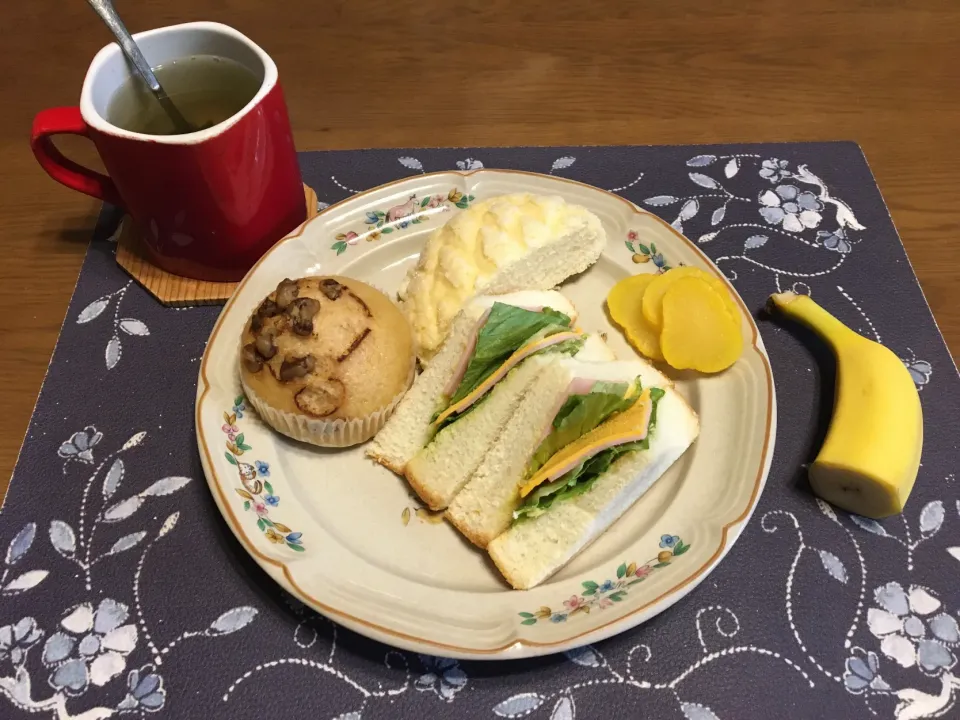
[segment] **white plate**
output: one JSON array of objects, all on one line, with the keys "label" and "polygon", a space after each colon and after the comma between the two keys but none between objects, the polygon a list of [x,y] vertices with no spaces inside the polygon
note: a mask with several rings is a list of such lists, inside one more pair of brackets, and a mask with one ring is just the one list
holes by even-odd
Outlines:
[{"label": "white plate", "polygon": [[[771,368],[756,326],[741,301],[745,353],[732,369],[713,377],[677,377],[679,388],[701,416],[699,440],[659,482],[605,534],[546,583],[530,591],[510,590],[485,555],[464,541],[452,527],[426,515],[403,480],[364,458],[362,446],[342,451],[317,449],[285,439],[264,426],[250,408],[237,413],[239,335],[249,314],[282,278],[321,274],[346,274],[394,294],[406,270],[414,263],[427,234],[475,199],[521,191],[556,195],[589,208],[600,217],[609,236],[609,245],[595,266],[561,288],[580,310],[579,326],[606,333],[619,358],[632,358],[633,352],[606,317],[603,300],[614,282],[634,272],[656,272],[661,265],[694,265],[723,276],[694,245],[661,220],[613,194],[572,181],[523,172],[482,170],[421,175],[364,192],[317,215],[269,251],[242,281],[217,321],[201,365],[196,406],[197,436],[203,467],[218,507],[238,540],[272,578],[303,602],[353,630],[386,643],[420,652],[462,658],[516,658],[560,651],[617,634],[660,613],[696,587],[729,551],[756,505],[770,465],[775,434],[775,401]],[[262,462],[270,467],[252,482],[263,486],[252,498],[240,482],[239,469],[254,473]],[[231,425],[243,433],[231,442]]]}]

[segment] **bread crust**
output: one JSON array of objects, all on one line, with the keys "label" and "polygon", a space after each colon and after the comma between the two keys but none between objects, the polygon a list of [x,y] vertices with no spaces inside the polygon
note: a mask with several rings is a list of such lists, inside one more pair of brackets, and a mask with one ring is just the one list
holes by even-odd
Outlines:
[{"label": "bread crust", "polygon": [[404,475],[404,467],[398,465],[390,460],[387,456],[368,450],[367,456],[379,464],[389,469],[399,475]]},{"label": "bread crust", "polygon": [[432,491],[428,485],[420,480],[408,463],[403,472],[398,474],[403,474],[413,489],[424,503],[434,512],[444,510],[446,506],[441,497]]},{"label": "bread crust", "polygon": [[461,525],[453,515],[448,510],[444,513],[444,517],[462,534],[474,545],[481,549],[486,550],[488,545],[494,539],[484,534],[476,533],[468,526]]}]

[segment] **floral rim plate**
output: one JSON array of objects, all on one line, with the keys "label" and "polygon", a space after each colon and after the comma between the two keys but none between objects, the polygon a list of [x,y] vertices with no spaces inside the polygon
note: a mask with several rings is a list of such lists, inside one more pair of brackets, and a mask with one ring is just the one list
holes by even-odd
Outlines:
[{"label": "floral rim plate", "polygon": [[561,651],[617,634],[662,612],[701,583],[733,545],[757,503],[770,466],[776,427],[773,376],[757,327],[740,300],[746,351],[734,367],[718,376],[678,378],[678,386],[701,416],[701,436],[683,458],[611,529],[547,582],[530,591],[511,591],[485,556],[462,539],[453,528],[421,506],[402,479],[364,458],[362,446],[338,452],[312,448],[281,437],[262,424],[244,402],[237,374],[240,331],[250,312],[281,279],[300,275],[337,274],[354,277],[393,294],[429,232],[479,199],[520,191],[558,195],[593,210],[602,220],[610,241],[597,265],[561,288],[580,310],[580,326],[605,332],[619,358],[634,354],[604,314],[603,299],[614,282],[635,272],[658,272],[683,263],[723,275],[693,244],[657,217],[608,192],[568,180],[525,172],[486,170],[421,175],[369,190],[321,212],[271,249],[239,285],[215,325],[200,367],[196,408],[197,439],[205,475],[222,516],[245,549],[275,581],[306,604],[351,629],[382,642],[424,653],[464,658],[515,658]]}]

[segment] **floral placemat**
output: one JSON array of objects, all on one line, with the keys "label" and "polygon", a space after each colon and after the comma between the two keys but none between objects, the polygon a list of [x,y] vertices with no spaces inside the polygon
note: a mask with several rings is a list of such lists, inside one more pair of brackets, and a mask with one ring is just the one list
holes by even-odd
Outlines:
[{"label": "floral placemat", "polygon": [[[960,387],[956,369],[941,339],[860,149],[849,143],[700,147],[433,149],[309,153],[302,156],[305,180],[326,205],[377,184],[416,173],[487,166],[551,173],[607,188],[666,218],[709,253],[755,310],[777,289],[808,293],[852,327],[885,343],[901,357],[922,393],[926,439],[920,478],[903,516],[879,523],[835,510],[811,497],[803,473],[825,430],[833,381],[824,349],[798,330],[763,320],[760,325],[776,374],[779,427],[774,465],[757,512],[725,561],[696,591],[657,618],[616,638],[563,655],[506,663],[463,662],[396,651],[339,628],[287,597],[250,561],[221,521],[203,479],[194,439],[193,408],[198,364],[218,308],[168,309],[152,299],[114,263],[117,212],[106,209],[84,265],[0,518],[0,716],[93,720],[121,715],[184,718],[521,718],[560,720],[619,717],[725,720],[749,718],[932,718],[959,714],[960,503],[956,480]],[[608,577],[551,610],[550,621],[565,622],[578,606],[615,590],[618,578]],[[664,263],[654,248],[626,236],[638,263]],[[677,538],[664,537],[662,550],[677,552]],[[271,468],[254,468],[265,488]],[[232,414],[249,412],[240,397]]]}]

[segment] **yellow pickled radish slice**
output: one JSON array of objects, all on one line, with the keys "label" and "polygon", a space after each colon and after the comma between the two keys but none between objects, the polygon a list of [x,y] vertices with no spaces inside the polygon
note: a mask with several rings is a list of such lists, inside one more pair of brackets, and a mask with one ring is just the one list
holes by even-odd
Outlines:
[{"label": "yellow pickled radish slice", "polygon": [[648,322],[659,330],[663,326],[662,308],[663,298],[672,284],[684,278],[697,278],[707,283],[719,296],[731,317],[735,319],[739,317],[738,306],[722,281],[712,274],[695,267],[684,266],[672,269],[656,277],[655,281],[651,282],[644,294],[643,305],[643,313]]},{"label": "yellow pickled radish slice", "polygon": [[742,352],[743,342],[740,324],[728,311],[720,295],[708,283],[697,277],[688,276],[673,282],[663,297],[662,308],[663,327],[660,338],[661,349],[667,362],[676,369],[691,369],[710,373],[722,371],[734,364]]},{"label": "yellow pickled radish slice", "polygon": [[655,274],[637,274],[626,278],[616,283],[607,295],[607,304],[612,318],[620,325],[628,324],[641,303],[643,295],[650,283],[659,276]]},{"label": "yellow pickled radish slice", "polygon": [[664,359],[660,345],[659,334],[641,315],[641,320],[632,325],[625,328],[625,331],[628,342],[642,355],[652,360],[661,361]]},{"label": "yellow pickled radish slice", "polygon": [[663,360],[659,345],[659,331],[646,320],[642,312],[642,304],[644,293],[652,281],[659,276],[652,274],[639,274],[621,280],[613,287],[607,297],[607,306],[612,320],[623,329],[631,345],[642,355],[655,360]]}]

